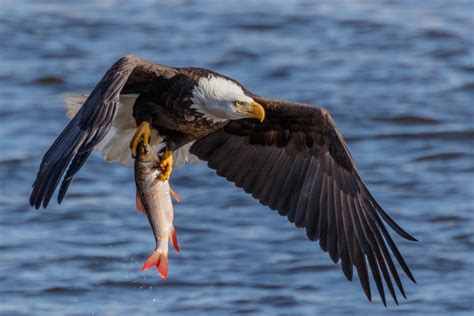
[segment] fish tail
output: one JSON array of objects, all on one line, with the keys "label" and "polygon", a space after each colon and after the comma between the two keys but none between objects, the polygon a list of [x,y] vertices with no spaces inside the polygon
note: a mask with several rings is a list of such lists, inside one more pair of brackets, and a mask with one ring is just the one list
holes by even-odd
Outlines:
[{"label": "fish tail", "polygon": [[157,264],[157,269],[160,275],[163,279],[166,279],[168,272],[168,258],[166,255],[162,255],[159,260]]},{"label": "fish tail", "polygon": [[156,266],[157,269],[160,275],[163,279],[166,279],[168,271],[168,258],[167,254],[161,253],[157,251],[154,251],[147,260],[143,266],[141,270],[141,272],[151,268],[151,267]]}]

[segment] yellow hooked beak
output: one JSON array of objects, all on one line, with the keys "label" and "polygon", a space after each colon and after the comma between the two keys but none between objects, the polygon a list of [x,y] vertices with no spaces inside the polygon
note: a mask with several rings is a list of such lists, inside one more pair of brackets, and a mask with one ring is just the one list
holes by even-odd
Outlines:
[{"label": "yellow hooked beak", "polygon": [[249,103],[248,103],[237,110],[237,112],[244,114],[249,117],[259,119],[260,122],[263,122],[265,118],[265,111],[262,105],[254,101],[253,101]]}]

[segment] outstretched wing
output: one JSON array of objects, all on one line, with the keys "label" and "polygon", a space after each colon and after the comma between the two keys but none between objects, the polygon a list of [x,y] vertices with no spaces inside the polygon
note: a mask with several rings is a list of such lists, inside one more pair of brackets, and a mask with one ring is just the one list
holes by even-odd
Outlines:
[{"label": "outstretched wing", "polygon": [[411,280],[415,281],[407,265],[385,227],[384,222],[405,239],[416,240],[395,223],[380,206],[369,192],[357,170],[346,145],[329,114],[322,108],[261,98],[254,98],[266,109],[266,120],[262,123],[248,119],[230,122],[223,128],[195,142],[190,151],[204,161],[220,175],[242,188],[265,205],[285,216],[298,227],[305,227],[307,236],[312,241],[318,240],[322,249],[327,252],[335,263],[341,260],[342,270],[348,279],[352,280],[354,265],[358,273],[361,284],[370,301],[371,295],[367,266],[367,261],[370,268],[377,287],[384,304],[386,305],[382,276],[395,302],[398,304],[391,277],[405,298],[404,290],[396,268],[388,249],[389,247],[403,270]]},{"label": "outstretched wing", "polygon": [[73,177],[86,161],[94,147],[101,142],[110,129],[116,116],[120,95],[125,88],[131,93],[138,93],[142,90],[147,89],[146,85],[151,83],[150,78],[160,77],[172,77],[175,69],[151,63],[136,56],[125,56],[115,63],[98,83],[81,108],[45,154],[40,165],[30,198],[30,204],[37,208],[47,206],[62,176],[67,168],[58,196],[58,203],[62,201]]}]

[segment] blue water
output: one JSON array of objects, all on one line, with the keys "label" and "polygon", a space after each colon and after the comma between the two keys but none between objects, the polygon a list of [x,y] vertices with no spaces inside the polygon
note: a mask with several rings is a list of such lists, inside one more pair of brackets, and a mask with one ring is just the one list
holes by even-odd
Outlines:
[{"label": "blue water", "polygon": [[[225,315],[229,314],[308,315],[326,314],[391,315],[469,314],[473,309],[474,285],[474,175],[474,6],[472,1],[312,1],[227,2],[177,1],[101,1],[21,1],[0,1],[0,263],[0,315],[120,315],[132,314]],[[305,233],[264,207],[201,164],[186,166],[173,173],[172,184],[184,201],[175,205],[175,221],[182,251],[170,254],[169,278],[164,282],[154,271],[138,272],[155,243],[146,219],[135,211],[133,170],[105,163],[95,154],[80,171],[65,202],[39,211],[28,208],[28,196],[41,157],[66,123],[62,101],[64,92],[88,93],[109,66],[122,55],[134,53],[160,63],[181,66],[204,66],[237,79],[256,94],[323,105],[330,111],[348,143],[363,176],[380,203],[406,229],[421,241],[415,244],[395,237],[419,284],[413,284],[403,277],[408,298],[398,308],[390,300],[387,310],[375,294],[373,304],[367,301],[356,280],[350,284],[317,244],[306,241]]]}]

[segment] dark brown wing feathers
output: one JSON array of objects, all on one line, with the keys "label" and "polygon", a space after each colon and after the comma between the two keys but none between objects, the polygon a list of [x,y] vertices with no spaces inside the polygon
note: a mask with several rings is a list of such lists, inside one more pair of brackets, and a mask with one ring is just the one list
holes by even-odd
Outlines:
[{"label": "dark brown wing feathers", "polygon": [[307,236],[311,240],[318,240],[322,249],[328,252],[334,262],[341,260],[341,268],[348,279],[352,280],[353,271],[351,267],[356,267],[361,285],[370,300],[371,294],[367,263],[384,304],[386,304],[382,277],[394,300],[398,304],[392,281],[393,278],[403,297],[405,293],[389,249],[409,278],[414,281],[413,276],[384,225],[384,221],[396,232],[406,239],[415,240],[388,216],[368,191],[357,170],[345,143],[329,114],[322,108],[256,97],[256,101],[263,105],[266,111],[266,120],[261,123],[255,120],[247,120],[231,121],[223,128],[195,142],[190,151],[209,164],[219,174],[251,194],[261,202],[285,216],[298,227],[305,227]]},{"label": "dark brown wing feathers", "polygon": [[58,202],[62,202],[73,177],[86,161],[94,147],[100,142],[110,129],[115,118],[120,94],[124,88],[129,90],[141,85],[141,89],[147,89],[142,85],[152,83],[151,77],[167,76],[173,76],[173,68],[163,66],[145,61],[135,56],[126,56],[117,61],[107,72],[95,87],[77,114],[69,123],[44,156],[35,180],[30,198],[30,204],[37,208],[47,206],[62,176],[66,171],[58,196]]}]

